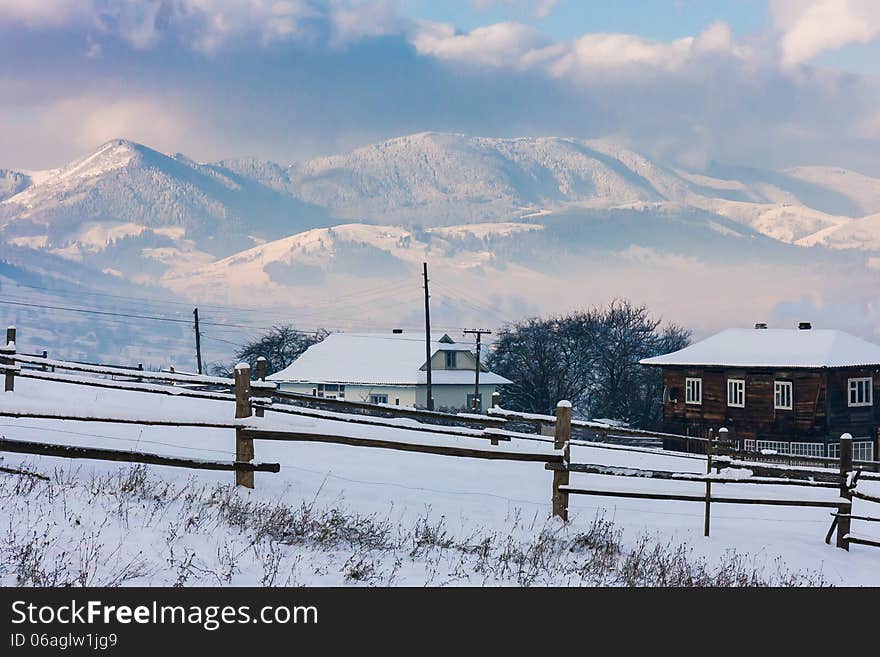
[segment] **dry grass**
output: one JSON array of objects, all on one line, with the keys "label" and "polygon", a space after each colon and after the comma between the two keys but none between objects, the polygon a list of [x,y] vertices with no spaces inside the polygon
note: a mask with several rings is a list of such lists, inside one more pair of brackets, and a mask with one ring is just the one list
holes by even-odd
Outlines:
[{"label": "dry grass", "polygon": [[205,485],[192,478],[184,482],[164,480],[142,465],[121,469],[111,474],[82,476],[78,469],[57,469],[47,481],[26,475],[0,474],[0,504],[8,511],[0,539],[0,584],[21,586],[218,585],[243,584],[267,586],[321,584],[393,585],[644,586],[825,586],[821,572],[790,572],[779,560],[768,566],[733,550],[713,563],[696,556],[687,545],[669,543],[646,535],[627,545],[620,529],[600,515],[584,528],[535,517],[528,520],[512,513],[504,532],[480,530],[469,533],[455,532],[443,517],[432,517],[428,512],[407,525],[375,514],[363,515],[338,506],[324,508],[311,501],[265,500],[229,485]]}]

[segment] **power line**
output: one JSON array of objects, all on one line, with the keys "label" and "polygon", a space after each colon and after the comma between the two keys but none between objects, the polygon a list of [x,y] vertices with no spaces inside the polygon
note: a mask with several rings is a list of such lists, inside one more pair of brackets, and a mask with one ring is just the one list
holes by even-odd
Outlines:
[{"label": "power line", "polygon": [[[321,308],[338,307],[341,312],[354,305],[362,305],[386,297],[394,295],[412,284],[402,282],[367,288],[361,291],[354,291],[310,304],[309,309]],[[119,295],[108,293],[83,291],[31,285],[14,281],[13,286],[39,290],[59,295],[94,296],[116,299],[126,302],[138,302],[156,305],[186,306],[193,307],[190,302],[157,299],[141,297]],[[276,313],[271,307],[259,308],[218,304],[199,304],[202,309],[210,308],[242,313],[265,315],[271,315]],[[339,301],[354,297],[360,297],[355,304],[344,304]],[[316,315],[315,311],[304,311],[296,309],[295,312],[307,315]]]}]

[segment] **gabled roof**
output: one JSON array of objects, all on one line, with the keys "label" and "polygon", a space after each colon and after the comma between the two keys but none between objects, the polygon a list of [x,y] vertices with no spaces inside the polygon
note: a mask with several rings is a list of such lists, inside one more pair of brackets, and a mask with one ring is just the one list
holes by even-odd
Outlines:
[{"label": "gabled roof", "polygon": [[676,352],[661,356],[640,360],[643,365],[666,366],[716,366],[739,367],[811,368],[833,368],[880,365],[880,346],[839,330],[821,329],[735,329],[728,329]]},{"label": "gabled roof", "polygon": [[[416,385],[426,383],[426,372],[420,369],[425,363],[425,339],[414,333],[393,334],[385,333],[333,333],[319,343],[310,347],[288,367],[267,378],[274,381],[388,385]],[[473,384],[474,374],[472,370],[447,370],[433,369],[432,374],[432,384]],[[434,355],[438,350],[471,351],[467,344],[455,343],[447,335],[438,336],[432,339],[431,350]],[[510,383],[507,379],[491,372],[481,371],[480,378],[481,384],[498,385]]]}]

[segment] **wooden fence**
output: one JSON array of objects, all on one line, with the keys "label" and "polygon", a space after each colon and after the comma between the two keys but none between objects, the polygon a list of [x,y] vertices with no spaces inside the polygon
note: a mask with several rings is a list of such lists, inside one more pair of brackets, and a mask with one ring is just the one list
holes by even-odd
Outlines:
[{"label": "wooden fence", "polygon": [[[5,376],[5,390],[14,391],[16,377],[137,392],[234,402],[234,417],[227,422],[155,417],[109,416],[85,413],[17,410],[0,411],[2,416],[180,427],[228,429],[235,433],[235,460],[231,462],[181,458],[141,452],[42,443],[2,438],[0,451],[53,456],[155,464],[189,468],[234,471],[236,485],[254,488],[254,472],[280,472],[279,463],[255,463],[254,443],[261,440],[318,442],[480,459],[542,462],[552,474],[552,514],[567,521],[570,495],[578,495],[697,502],[704,504],[704,535],[710,536],[711,504],[756,504],[833,509],[833,524],[826,537],[827,542],[837,530],[837,546],[847,550],[851,543],[878,546],[880,542],[851,532],[851,521],[880,522],[879,518],[852,514],[852,499],[880,502],[857,487],[859,482],[880,477],[866,473],[878,463],[852,461],[852,437],[841,437],[841,459],[760,454],[739,451],[726,430],[701,438],[619,427],[611,424],[572,419],[571,404],[560,401],[555,416],[524,414],[493,408],[487,416],[445,413],[315,397],[279,391],[273,383],[265,381],[265,360],[258,361],[255,380],[247,363],[236,367],[233,378],[215,377],[170,371],[148,372],[142,368],[66,361],[16,351],[16,329],[9,328],[5,347],[0,347],[0,368]],[[654,446],[672,441],[698,447],[706,457],[706,473],[645,470],[571,461],[571,446],[599,447],[603,443],[617,443],[613,448],[652,453],[665,453]],[[705,495],[602,490],[571,485],[570,473],[704,483]],[[839,494],[836,500],[781,499],[719,496],[712,485],[743,484],[836,489]],[[380,427],[388,431],[380,437],[357,436],[342,432],[307,431],[261,421],[267,411],[277,415],[290,414],[329,420],[347,426]],[[423,442],[393,435],[401,431],[428,433]],[[537,443],[533,449],[513,447],[512,439]],[[751,470],[750,476],[740,478],[720,470]],[[838,472],[827,469],[836,464]]]},{"label": "wooden fence", "polygon": [[[848,550],[851,543],[880,547],[879,541],[852,533],[850,525],[854,519],[880,523],[880,518],[852,515],[852,497],[880,504],[880,498],[858,491],[857,484],[863,473],[862,469],[854,465],[852,457],[852,436],[846,433],[840,437],[841,453],[838,473],[820,473],[816,471],[785,468],[770,469],[771,476],[753,476],[754,464],[726,459],[713,461],[715,447],[730,445],[726,429],[721,429],[717,439],[711,429],[705,443],[706,455],[706,474],[607,466],[600,464],[570,462],[570,436],[571,414],[570,405],[561,403],[557,410],[555,429],[555,447],[564,451],[563,463],[546,463],[545,468],[553,472],[553,515],[567,521],[570,495],[583,495],[620,498],[696,502],[704,504],[704,536],[710,536],[712,503],[774,506],[826,508],[833,510],[834,519],[825,540],[829,543],[833,534],[837,529],[837,547]],[[571,486],[569,479],[571,472],[594,475],[688,482],[704,482],[705,495],[606,490]],[[734,484],[788,486],[838,490],[838,500],[774,499],[754,497],[724,497],[712,493],[712,484]],[[752,470],[748,477],[721,475],[721,464],[727,468]],[[779,475],[785,470],[785,478]]]},{"label": "wooden fence", "polygon": [[[50,456],[155,464],[189,468],[234,471],[236,485],[254,488],[254,472],[280,472],[279,463],[254,463],[254,440],[273,440],[321,442],[481,459],[560,463],[563,457],[550,449],[496,449],[501,442],[510,442],[510,436],[492,430],[505,422],[496,418],[425,412],[414,409],[400,409],[400,414],[388,413],[399,409],[342,401],[330,407],[362,413],[358,415],[318,409],[315,405],[297,406],[274,403],[276,398],[297,400],[303,396],[278,393],[273,383],[265,381],[265,359],[257,361],[257,379],[252,380],[249,364],[237,365],[232,379],[175,372],[147,372],[140,366],[133,368],[51,359],[45,355],[23,354],[16,351],[16,328],[7,329],[7,344],[0,349],[0,369],[4,372],[7,391],[14,392],[16,377],[128,391],[235,402],[234,419],[228,422],[148,416],[117,416],[86,412],[43,410],[0,410],[0,416],[154,426],[226,429],[235,431],[235,461],[228,462],[181,458],[142,452],[53,444],[4,438],[0,442],[0,451]],[[430,433],[430,438],[483,439],[485,446],[411,441],[303,431],[291,428],[274,428],[259,421],[267,412],[301,415],[364,426]],[[190,388],[194,385],[232,388],[232,393]],[[74,372],[66,375],[56,370]],[[371,410],[379,415],[366,415]]]}]

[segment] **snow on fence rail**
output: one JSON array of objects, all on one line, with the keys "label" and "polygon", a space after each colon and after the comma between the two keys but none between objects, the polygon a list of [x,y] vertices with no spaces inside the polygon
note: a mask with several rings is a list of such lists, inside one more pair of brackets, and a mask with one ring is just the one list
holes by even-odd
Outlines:
[{"label": "snow on fence rail", "polygon": [[[249,365],[242,363],[235,368],[235,395],[187,390],[174,393],[184,396],[235,401],[235,420],[223,422],[198,418],[171,418],[140,413],[111,416],[93,412],[62,411],[47,409],[38,404],[17,404],[12,408],[0,408],[0,416],[10,417],[159,426],[231,429],[235,431],[236,457],[233,463],[180,458],[140,452],[61,445],[4,439],[0,443],[0,450],[60,457],[136,462],[194,468],[235,471],[236,485],[254,488],[254,472],[279,472],[280,464],[254,464],[254,440],[277,440],[323,442],[418,452],[431,454],[485,459],[561,463],[563,458],[549,445],[518,445],[495,450],[500,441],[510,442],[509,437],[486,434],[481,430],[420,425],[412,420],[356,417],[327,411],[308,410],[291,406],[277,408],[254,396],[264,397],[263,389],[253,390],[252,385],[262,381],[251,381]],[[364,427],[380,427],[402,431],[430,432],[423,440],[390,435],[379,438],[354,434],[344,435],[301,430],[264,419],[266,407],[280,412],[321,417],[328,420],[349,422]],[[131,391],[169,393],[170,389],[148,383],[91,379],[87,384]],[[26,376],[65,383],[83,383],[82,377],[33,370]],[[0,367],[9,376],[22,376],[20,369],[5,359]],[[110,368],[87,366],[91,372],[116,374]],[[487,440],[486,447],[475,447],[474,438]],[[2,354],[5,358],[12,349],[6,349]],[[14,340],[8,342],[14,350]]]},{"label": "snow on fence rail", "polygon": [[[690,446],[705,445],[706,438],[630,428],[604,422],[572,419],[571,423],[573,432],[594,441],[598,435],[603,441],[624,444],[648,444],[660,446],[664,440],[686,445],[687,451],[691,451]],[[553,435],[556,416],[531,413],[526,413],[495,407],[487,410],[488,415],[505,418],[509,423],[524,424],[534,427],[537,433],[548,435]]]},{"label": "snow on fence rail", "polygon": [[[365,416],[359,416],[292,405],[274,404],[270,399],[258,398],[253,399],[253,405],[260,411],[269,410],[273,412],[341,421],[374,426],[381,426],[454,435],[467,435],[475,437],[485,437],[495,444],[500,440],[509,441],[509,436],[485,433],[482,429],[470,429],[462,427],[439,425],[425,425],[415,420]],[[200,399],[235,402],[235,394],[221,392],[193,390],[185,387],[117,380],[65,374],[38,370],[20,370],[16,366],[0,365],[0,372],[5,372],[11,368],[17,377],[135,392],[141,392]]]},{"label": "snow on fence rail", "polygon": [[208,470],[263,472],[276,473],[280,471],[280,464],[274,463],[231,462],[166,456],[143,452],[46,443],[13,439],[0,436],[0,451],[17,453],[78,459],[88,459],[139,463]]},{"label": "snow on fence rail", "polygon": [[[141,380],[221,386],[231,387],[235,385],[233,379],[203,375],[166,372],[154,372],[110,366],[85,364],[36,356],[32,356],[16,353],[13,340],[12,347],[0,348],[0,353],[7,364],[20,363],[44,366],[57,369],[110,376],[119,376]],[[276,387],[274,383],[261,381],[254,381],[252,387],[272,390]]]},{"label": "snow on fence rail", "polygon": [[[826,471],[819,480],[814,471],[788,469],[785,480],[772,477],[753,476],[753,471],[744,470],[751,465],[742,461],[735,463],[728,459],[714,462],[717,474],[712,475],[714,446],[727,443],[727,429],[721,428],[717,442],[711,429],[706,442],[706,475],[683,472],[649,470],[627,467],[611,467],[598,464],[569,462],[569,440],[562,449],[567,456],[561,464],[547,463],[545,468],[554,472],[553,491],[553,514],[567,521],[570,495],[583,495],[656,500],[701,502],[705,505],[704,524],[704,536],[710,536],[711,503],[718,503],[827,508],[835,510],[834,520],[825,539],[828,543],[837,528],[837,547],[848,550],[851,543],[880,547],[880,542],[853,534],[850,530],[853,498],[880,503],[880,498],[858,491],[856,485],[862,473],[861,468],[853,473],[852,436],[845,434],[841,437],[840,472],[834,476]],[[569,476],[571,472],[606,476],[629,477],[688,482],[705,482],[705,495],[656,492],[613,491],[580,487],[570,485]],[[725,497],[712,494],[712,483],[723,484],[783,485],[839,490],[839,498],[832,500],[776,499],[744,497]],[[565,424],[570,421],[565,419],[565,413],[558,413],[555,425],[557,440],[566,434]],[[721,463],[739,469],[745,476],[721,475]],[[880,519],[860,517],[867,520],[876,521]]]}]

